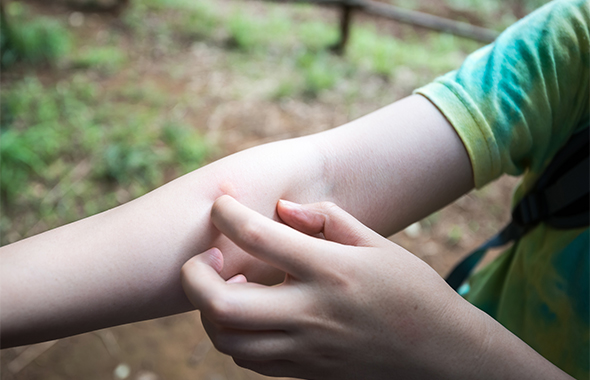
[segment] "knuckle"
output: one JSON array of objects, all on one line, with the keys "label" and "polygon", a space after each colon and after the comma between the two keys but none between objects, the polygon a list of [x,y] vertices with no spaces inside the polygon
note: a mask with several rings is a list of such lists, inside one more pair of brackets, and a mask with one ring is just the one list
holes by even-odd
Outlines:
[{"label": "knuckle", "polygon": [[330,201],[323,201],[321,202],[320,203],[320,208],[326,211],[326,212],[330,212],[332,213],[337,211],[341,209],[334,203]]},{"label": "knuckle", "polygon": [[226,324],[232,320],[234,313],[233,307],[228,301],[222,298],[216,297],[210,301],[207,313],[208,319],[217,324],[222,325]]},{"label": "knuckle", "polygon": [[345,294],[354,297],[355,292],[358,290],[358,267],[344,258],[333,265],[317,269],[324,286],[332,290],[329,294]]},{"label": "knuckle", "polygon": [[326,283],[332,288],[344,294],[348,294],[352,285],[352,279],[347,270],[343,270],[337,271],[332,270],[325,278]]},{"label": "knuckle", "polygon": [[337,218],[338,219],[342,217],[343,210],[336,204],[332,202],[328,201],[324,201],[320,203],[320,208],[321,212],[325,215],[326,220],[331,219]]}]

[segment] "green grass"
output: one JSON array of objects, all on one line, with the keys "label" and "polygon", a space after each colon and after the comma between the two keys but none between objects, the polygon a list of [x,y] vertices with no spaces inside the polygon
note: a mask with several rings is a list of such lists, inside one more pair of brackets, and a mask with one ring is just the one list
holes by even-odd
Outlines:
[{"label": "green grass", "polygon": [[396,70],[401,67],[410,68],[417,73],[432,77],[457,68],[468,53],[478,48],[482,44],[450,35],[434,33],[429,33],[424,37],[414,37],[403,40],[381,35],[371,28],[358,27],[353,29],[347,54],[350,60],[357,66],[386,77],[395,77]]},{"label": "green grass", "polygon": [[337,58],[324,51],[319,52],[305,51],[297,57],[297,68],[301,71],[303,79],[303,94],[312,98],[317,96],[323,91],[333,88],[340,79],[344,77],[344,68]]},{"label": "green grass", "polygon": [[[0,37],[2,67],[6,76],[1,93],[0,134],[0,193],[3,212],[0,216],[0,243],[5,244],[44,228],[49,228],[99,212],[141,195],[170,179],[194,169],[205,162],[213,148],[191,124],[205,118],[184,118],[179,106],[197,114],[200,103],[247,99],[251,92],[278,102],[288,98],[308,102],[319,100],[333,106],[344,104],[351,111],[356,103],[381,104],[395,92],[400,96],[444,73],[458,67],[466,56],[482,44],[449,35],[422,31],[416,33],[411,27],[395,27],[404,38],[397,38],[370,24],[355,20],[344,56],[333,55],[328,49],[339,39],[338,20],[327,21],[320,8],[305,4],[280,5],[265,3],[255,7],[237,1],[231,5],[202,0],[148,0],[132,2],[115,28],[104,28],[101,40],[78,36],[81,29],[69,29],[66,16],[53,18],[34,15],[33,10],[18,2],[9,2],[6,8],[9,24],[2,23]],[[149,64],[178,60],[197,42],[216,54],[216,66],[229,80],[223,96],[188,91],[186,83],[167,86],[193,69],[185,64],[163,65],[168,71],[147,79],[136,65],[139,57],[151,60]],[[500,30],[515,17],[506,9],[506,1],[445,0],[445,4],[460,10],[468,10]],[[461,239],[460,231],[451,230],[448,241],[455,243]],[[527,10],[544,0],[527,0],[523,3]],[[367,90],[367,82],[380,83],[380,88]],[[256,93],[259,83],[264,83],[262,95]],[[418,0],[410,5],[419,9],[423,4]]]},{"label": "green grass", "polygon": [[338,41],[339,37],[339,32],[336,25],[331,25],[327,23],[319,21],[309,21],[307,22],[298,23],[294,33],[298,39],[307,49],[316,51],[319,50],[324,50]]},{"label": "green grass", "polygon": [[[345,80],[375,75],[390,81],[395,80],[399,73],[405,75],[409,69],[416,73],[411,78],[416,86],[423,85],[425,81],[458,67],[466,55],[482,45],[478,43],[449,35],[432,32],[415,33],[411,27],[399,26],[406,37],[402,40],[386,34],[365,23],[354,22],[345,57],[334,57],[328,50],[339,38],[338,23],[325,21],[317,17],[318,9],[308,5],[289,5],[265,4],[264,11],[252,10],[237,2],[229,12],[213,2],[180,0],[150,0],[133,6],[125,17],[136,20],[129,24],[138,35],[152,40],[152,44],[169,46],[175,38],[185,41],[203,41],[225,48],[229,48],[228,55],[233,63],[232,70],[241,75],[251,75],[256,78],[255,70],[272,65],[276,66],[277,86],[267,95],[271,99],[281,99],[293,97],[315,98],[336,88],[338,83]],[[475,12],[483,14],[500,8],[490,1],[482,5],[471,5]],[[447,0],[456,8],[463,6],[455,0]],[[411,86],[408,80],[404,79],[405,86]],[[166,38],[167,33],[172,33],[171,38]],[[158,42],[158,38],[169,43]]]},{"label": "green grass", "polygon": [[136,35],[138,41],[151,44],[155,43],[160,44],[178,44],[178,41],[170,41],[176,39],[184,41],[190,41],[214,38],[215,33],[220,29],[220,25],[224,20],[219,10],[211,2],[200,0],[191,1],[187,0],[150,0],[139,2],[133,2],[131,7],[122,16],[123,23]]},{"label": "green grass", "polygon": [[269,48],[284,48],[292,45],[293,39],[293,34],[296,33],[297,27],[287,13],[277,9],[272,9],[267,16],[257,16],[251,15],[240,10],[235,10],[224,23],[227,27],[229,38],[228,42],[230,47],[235,47],[244,52],[258,52],[263,51],[267,52]]},{"label": "green grass", "polygon": [[[117,205],[122,200],[115,195],[122,191],[128,195],[124,200],[139,196],[163,183],[165,172],[174,177],[201,166],[207,156],[210,147],[200,134],[165,111],[165,107],[154,109],[146,108],[114,98],[80,73],[68,82],[61,82],[56,86],[46,86],[33,76],[25,78],[2,91],[2,125],[0,139],[0,187],[3,208],[13,213],[29,209],[38,210],[49,224],[68,222]],[[5,219],[2,229],[10,228]],[[81,164],[85,169],[80,173]]]},{"label": "green grass", "polygon": [[1,51],[0,64],[2,68],[7,68],[20,62],[31,65],[47,64],[52,65],[56,64],[71,51],[71,34],[58,21],[45,17],[32,17],[27,7],[19,2],[11,2],[6,5],[6,14],[2,14],[2,19],[0,25],[0,43]]},{"label": "green grass", "polygon": [[125,53],[118,46],[104,46],[100,47],[93,47],[81,49],[78,53],[72,60],[72,65],[77,68],[91,68],[108,73],[113,73],[122,67],[127,60]]}]

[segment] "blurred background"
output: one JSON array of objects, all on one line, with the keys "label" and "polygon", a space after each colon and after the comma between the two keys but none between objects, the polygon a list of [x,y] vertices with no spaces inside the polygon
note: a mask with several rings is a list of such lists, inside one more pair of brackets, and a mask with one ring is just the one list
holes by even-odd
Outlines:
[{"label": "blurred background", "polygon": [[[467,55],[485,44],[471,39],[433,31],[353,11],[348,41],[339,55],[333,49],[340,37],[341,8],[302,3],[226,0],[88,0],[2,1],[1,42],[0,180],[0,243],[4,245],[127,202],[189,171],[228,154],[266,142],[312,133],[338,126],[410,94],[412,90],[459,66]],[[0,351],[0,379],[198,379],[209,380],[265,378],[236,366],[230,358],[215,351],[203,330],[197,312],[103,330],[43,344]],[[465,197],[391,238],[446,275],[453,263],[499,230],[509,217],[510,197],[516,178],[504,178]],[[540,0],[390,0],[388,4],[471,24],[499,32],[547,1]]]}]

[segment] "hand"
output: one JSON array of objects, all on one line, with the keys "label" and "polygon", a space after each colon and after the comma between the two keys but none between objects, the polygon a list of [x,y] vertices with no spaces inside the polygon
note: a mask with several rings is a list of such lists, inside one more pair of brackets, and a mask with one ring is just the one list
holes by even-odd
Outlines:
[{"label": "hand", "polygon": [[[218,229],[246,251],[286,272],[286,279],[280,286],[270,287],[245,282],[244,276],[235,277],[227,283],[217,274],[223,268],[223,258],[220,251],[214,248],[186,263],[182,271],[184,289],[194,305],[202,311],[204,325],[219,350],[233,356],[237,364],[268,375],[342,379],[389,378],[394,374],[427,372],[435,369],[425,363],[444,342],[445,338],[461,329],[460,323],[448,323],[459,316],[455,306],[462,301],[432,269],[416,257],[370,230],[333,204],[325,203],[303,206],[280,201],[277,208],[278,215],[290,228],[260,215],[224,195],[215,202],[212,213],[213,222]],[[310,235],[323,234],[325,240]]]},{"label": "hand", "polygon": [[[512,363],[501,356],[514,356],[514,346],[525,354],[519,359],[537,363],[540,356],[486,315],[463,300],[426,264],[410,253],[367,228],[350,215],[331,203],[300,205],[280,200],[276,212],[286,225],[280,224],[249,209],[228,196],[221,196],[212,208],[212,221],[219,230],[247,252],[287,273],[282,284],[272,287],[251,283],[241,274],[225,282],[218,274],[223,269],[223,254],[215,247],[188,261],[182,268],[182,282],[187,296],[202,313],[203,324],[218,350],[232,356],[238,365],[272,376],[290,376],[314,379],[470,378],[504,377],[503,369],[523,368],[521,360]],[[524,369],[527,378],[533,373]],[[495,342],[503,343],[496,350]]]}]

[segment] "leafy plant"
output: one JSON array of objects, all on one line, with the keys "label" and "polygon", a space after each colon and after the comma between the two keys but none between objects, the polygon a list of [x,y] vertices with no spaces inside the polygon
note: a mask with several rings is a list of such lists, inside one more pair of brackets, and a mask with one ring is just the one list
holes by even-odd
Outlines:
[{"label": "leafy plant", "polygon": [[237,12],[232,15],[228,21],[228,29],[230,37],[230,46],[234,46],[243,51],[252,51],[261,43],[264,38],[264,32],[262,26],[256,20],[246,17],[242,14]]},{"label": "leafy plant", "polygon": [[222,25],[223,21],[218,11],[211,3],[202,1],[190,1],[185,6],[186,8],[182,10],[178,16],[178,22],[175,27],[176,30],[189,37],[195,39],[203,39],[212,37],[216,30]]},{"label": "leafy plant", "polygon": [[295,29],[296,35],[308,50],[323,50],[332,45],[339,39],[339,32],[336,25],[331,25],[327,23],[318,21],[311,21],[299,23]]},{"label": "leafy plant", "polygon": [[292,97],[296,95],[300,90],[298,85],[296,81],[291,78],[286,78],[279,82],[279,83],[272,95],[272,99],[279,100]]},{"label": "leafy plant", "polygon": [[41,63],[54,64],[69,53],[72,40],[70,33],[58,21],[44,17],[31,17],[25,5],[19,2],[9,2],[6,7],[6,12],[1,12],[0,42],[1,48],[1,57],[0,62],[2,67],[7,68],[18,62],[36,65]]},{"label": "leafy plant", "polygon": [[447,236],[447,240],[448,244],[453,245],[457,245],[463,236],[463,231],[460,226],[456,225],[453,225],[451,229],[448,231]]},{"label": "leafy plant", "polygon": [[209,145],[204,138],[191,127],[174,121],[167,121],[164,125],[161,132],[161,140],[166,143],[172,154],[171,162],[181,166],[183,174],[198,167],[203,164],[205,158],[208,154],[210,150]]},{"label": "leafy plant", "polygon": [[126,62],[126,57],[124,53],[120,48],[113,46],[103,46],[101,47],[91,47],[81,50],[73,60],[73,66],[80,68],[94,68],[108,73],[112,73],[121,67]]},{"label": "leafy plant", "polygon": [[154,155],[151,149],[151,146],[145,143],[138,145],[130,141],[119,141],[109,143],[103,153],[101,162],[102,166],[101,176],[107,179],[123,185],[128,185],[135,180],[139,181],[143,184],[148,186],[154,183],[161,182],[162,178],[162,173],[158,171],[158,156]]},{"label": "leafy plant", "polygon": [[[81,74],[53,85],[43,85],[36,77],[28,77],[2,90],[3,113],[0,140],[0,187],[3,208],[11,210],[31,208],[37,210],[47,223],[62,223],[94,213],[140,195],[163,183],[165,173],[175,176],[196,168],[203,163],[209,150],[206,141],[193,129],[166,116],[162,105],[156,110],[117,99],[117,95],[103,91]],[[1,226],[11,226],[7,221]],[[129,194],[121,198],[122,193]]]},{"label": "leafy plant", "polygon": [[297,58],[297,65],[302,71],[304,82],[304,94],[311,97],[315,97],[322,91],[332,88],[336,83],[342,74],[337,65],[336,58],[329,55],[329,53],[323,52],[314,53],[306,51]]}]

